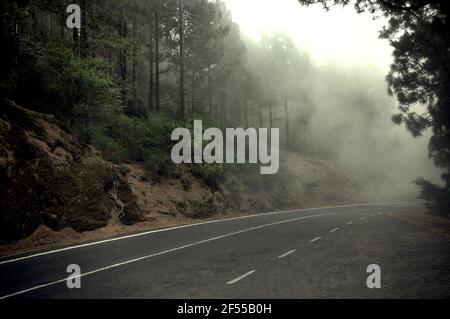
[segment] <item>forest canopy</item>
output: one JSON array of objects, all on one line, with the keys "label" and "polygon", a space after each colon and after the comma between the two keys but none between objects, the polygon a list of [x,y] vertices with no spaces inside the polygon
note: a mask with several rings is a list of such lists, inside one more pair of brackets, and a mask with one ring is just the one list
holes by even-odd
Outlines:
[{"label": "forest canopy", "polygon": [[[0,95],[33,110],[54,115],[72,129],[84,142],[99,147],[107,159],[115,163],[126,161],[141,161],[162,172],[174,173],[177,169],[170,160],[170,132],[177,127],[191,127],[194,118],[222,127],[280,127],[283,147],[292,151],[324,158],[329,157],[330,151],[306,137],[316,108],[311,86],[316,72],[308,56],[285,33],[264,34],[257,44],[243,36],[223,1],[195,0],[132,0],[128,1],[80,0],[82,19],[81,30],[66,28],[67,7],[72,1],[38,0],[17,0],[0,3],[1,24]],[[299,2],[306,5],[321,3],[327,10],[336,5],[355,5],[358,12],[368,12],[389,18],[389,24],[380,35],[389,40],[394,49],[394,63],[388,78],[389,92],[399,100],[401,113],[393,117],[397,124],[403,123],[417,137],[429,128],[434,132],[429,151],[438,166],[446,169],[444,189],[423,179],[416,181],[423,188],[423,197],[433,203],[433,208],[441,210],[449,205],[450,167],[448,93],[448,6],[445,1],[406,1],[403,7],[387,1],[304,0]],[[224,167],[196,167],[197,173],[209,180],[222,173]],[[370,96],[361,90],[361,97],[351,101],[374,107],[376,103],[369,102]],[[330,136],[330,144],[335,144],[335,136]]]},{"label": "forest canopy", "polygon": [[[30,0],[2,3],[0,8],[3,21],[1,38],[2,50],[0,86],[1,96],[33,110],[54,115],[61,120],[85,142],[99,147],[106,159],[118,164],[128,161],[140,161],[150,168],[165,174],[178,174],[179,169],[170,159],[170,133],[179,126],[192,129],[193,119],[200,119],[219,127],[282,127],[283,148],[299,149],[301,143],[289,137],[296,131],[288,125],[290,120],[300,120],[307,115],[298,114],[294,119],[290,113],[290,101],[307,101],[306,78],[296,76],[307,71],[309,63],[306,55],[302,54],[290,38],[282,34],[266,35],[260,43],[250,43],[244,38],[223,1],[193,0],[146,1],[142,0],[125,1],[85,0],[77,2],[81,9],[81,28],[68,29],[66,22],[71,13],[66,10],[72,1]],[[192,168],[196,174],[209,181],[223,172],[222,165],[202,166]]]}]

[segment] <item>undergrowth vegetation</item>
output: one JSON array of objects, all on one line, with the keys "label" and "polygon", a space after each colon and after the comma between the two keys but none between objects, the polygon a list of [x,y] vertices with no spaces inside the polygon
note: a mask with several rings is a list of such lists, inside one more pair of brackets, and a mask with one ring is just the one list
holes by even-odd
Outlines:
[{"label": "undergrowth vegetation", "polygon": [[[143,117],[130,117],[120,113],[114,112],[108,114],[102,121],[86,126],[78,126],[76,130],[79,137],[84,143],[93,145],[100,149],[104,158],[117,165],[129,162],[140,162],[148,171],[162,175],[166,175],[182,179],[187,172],[199,178],[212,188],[216,188],[216,181],[225,171],[225,166],[221,164],[181,165],[175,164],[171,158],[172,148],[175,142],[171,142],[172,131],[183,126],[193,131],[193,119],[180,120],[163,113],[149,112]],[[190,188],[185,180],[186,188]]]}]

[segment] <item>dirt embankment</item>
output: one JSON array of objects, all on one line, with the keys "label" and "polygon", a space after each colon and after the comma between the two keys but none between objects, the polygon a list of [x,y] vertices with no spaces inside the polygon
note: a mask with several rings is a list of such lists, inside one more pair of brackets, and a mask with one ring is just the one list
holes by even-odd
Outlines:
[{"label": "dirt embankment", "polygon": [[117,167],[99,157],[91,148],[81,145],[66,127],[53,117],[33,112],[6,101],[1,103],[0,125],[0,245],[29,237],[41,224],[57,232],[67,227],[79,232],[94,230],[107,225],[112,217],[125,224],[133,224],[143,219],[133,194],[126,180],[120,176]]},{"label": "dirt embankment", "polygon": [[291,152],[283,152],[279,174],[272,176],[260,176],[258,167],[235,166],[230,168],[214,187],[191,175],[178,178],[148,172],[138,163],[127,164],[128,170],[118,167],[103,159],[100,152],[91,146],[81,145],[70,131],[52,116],[40,114],[20,107],[11,102],[2,103],[0,117],[0,256],[45,247],[101,238],[146,229],[152,229],[196,222],[203,220],[285,209],[294,209],[356,202],[359,198],[357,182],[349,175],[331,163],[321,160],[305,158]]}]

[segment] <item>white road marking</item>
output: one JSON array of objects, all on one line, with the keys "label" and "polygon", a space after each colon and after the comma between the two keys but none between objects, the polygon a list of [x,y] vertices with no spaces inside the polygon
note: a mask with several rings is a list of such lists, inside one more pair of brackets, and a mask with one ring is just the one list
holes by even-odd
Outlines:
[{"label": "white road marking", "polygon": [[127,235],[110,239],[103,240],[82,244],[72,246],[54,250],[38,253],[17,258],[8,260],[0,261],[0,265],[2,265],[20,261],[38,257],[62,252],[97,245],[143,236],[158,233],[187,228],[195,227],[199,226],[236,220],[253,218],[261,216],[267,216],[281,214],[291,213],[295,212],[302,213],[314,211],[319,210],[324,210],[338,208],[342,208],[364,206],[372,206],[376,204],[353,204],[355,205],[331,206],[327,207],[315,208],[296,210],[292,210],[272,212],[267,213],[250,215],[246,216],[242,216],[233,218],[216,220],[206,222],[191,224],[156,230],[148,231],[131,235]]},{"label": "white road marking", "polygon": [[346,224],[348,225],[352,225],[354,223],[351,221]]},{"label": "white road marking", "polygon": [[[323,214],[319,215],[314,215],[301,217],[267,224],[249,228],[227,234],[215,237],[201,241],[186,245],[156,253],[138,258],[126,261],[101,268],[88,272],[82,274],[78,276],[71,277],[72,279],[84,277],[115,268],[144,260],[174,252],[207,243],[230,237],[244,233],[269,227],[283,224],[296,221],[309,219],[319,217],[325,215]],[[23,290],[7,295],[0,297],[0,299],[5,299],[9,298],[26,293],[43,288],[55,285],[61,283],[66,282],[67,278],[64,278],[59,280],[48,283]]]},{"label": "white road marking", "polygon": [[296,252],[296,250],[292,250],[278,257],[278,259],[281,259],[286,257]]},{"label": "white road marking", "polygon": [[256,270],[252,270],[245,274],[240,276],[233,280],[228,282],[227,285],[232,285],[249,276],[256,272]]},{"label": "white road marking", "polygon": [[365,220],[367,218],[365,217],[361,217],[360,220]]},{"label": "white road marking", "polygon": [[339,228],[336,228],[332,230],[331,229],[330,233],[333,233],[339,230]]},{"label": "white road marking", "polygon": [[397,205],[394,207],[398,208],[411,207],[419,206],[423,206],[424,204],[425,203],[417,202],[407,202],[401,203],[402,202],[398,203],[392,203],[392,205]]},{"label": "white road marking", "polygon": [[322,240],[322,237],[318,237],[310,241],[310,243],[313,243],[320,240],[321,238]]}]

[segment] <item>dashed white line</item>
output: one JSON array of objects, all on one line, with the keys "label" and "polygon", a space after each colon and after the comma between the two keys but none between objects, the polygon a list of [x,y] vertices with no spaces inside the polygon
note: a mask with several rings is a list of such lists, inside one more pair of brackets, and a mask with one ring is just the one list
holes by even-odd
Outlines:
[{"label": "dashed white line", "polygon": [[312,243],[319,241],[321,238],[322,240],[322,237],[318,237],[314,239],[309,242]]},{"label": "dashed white line", "polygon": [[360,220],[365,220],[367,218],[365,217],[361,217]]},{"label": "dashed white line", "polygon": [[177,226],[169,228],[148,231],[140,233],[122,236],[110,239],[103,240],[82,244],[72,246],[33,254],[12,259],[0,261],[0,265],[12,263],[20,261],[62,252],[108,243],[147,235],[175,230],[196,227],[211,224],[221,223],[231,221],[255,218],[265,216],[276,215],[280,215],[288,213],[304,213],[337,208],[346,208],[364,206],[371,206],[375,204],[356,204],[352,205],[334,206],[294,210],[279,211],[266,213],[243,216],[225,219],[221,219],[210,221],[192,224]]},{"label": "dashed white line", "polygon": [[[272,223],[249,228],[238,231],[215,237],[193,243],[171,249],[148,255],[134,259],[115,264],[88,272],[81,274],[81,275],[72,277],[72,279],[79,278],[92,275],[101,272],[137,262],[174,252],[211,242],[227,238],[252,231],[296,221],[305,220],[318,217],[323,216],[323,214],[314,215],[301,217]],[[65,282],[67,278],[62,279],[58,280],[37,286],[26,289],[4,296],[0,296],[0,299],[5,299],[33,291]]]},{"label": "dashed white line", "polygon": [[354,223],[351,221],[346,224],[348,225],[352,225]]},{"label": "dashed white line", "polygon": [[251,275],[257,271],[255,270],[254,270],[247,272],[247,273],[240,276],[235,279],[232,280],[227,283],[227,285],[232,285]]},{"label": "dashed white line", "polygon": [[335,228],[331,230],[330,233],[333,233],[339,230],[339,228]]},{"label": "dashed white line", "polygon": [[278,259],[281,259],[286,257],[296,252],[296,250],[292,250],[278,257]]}]

